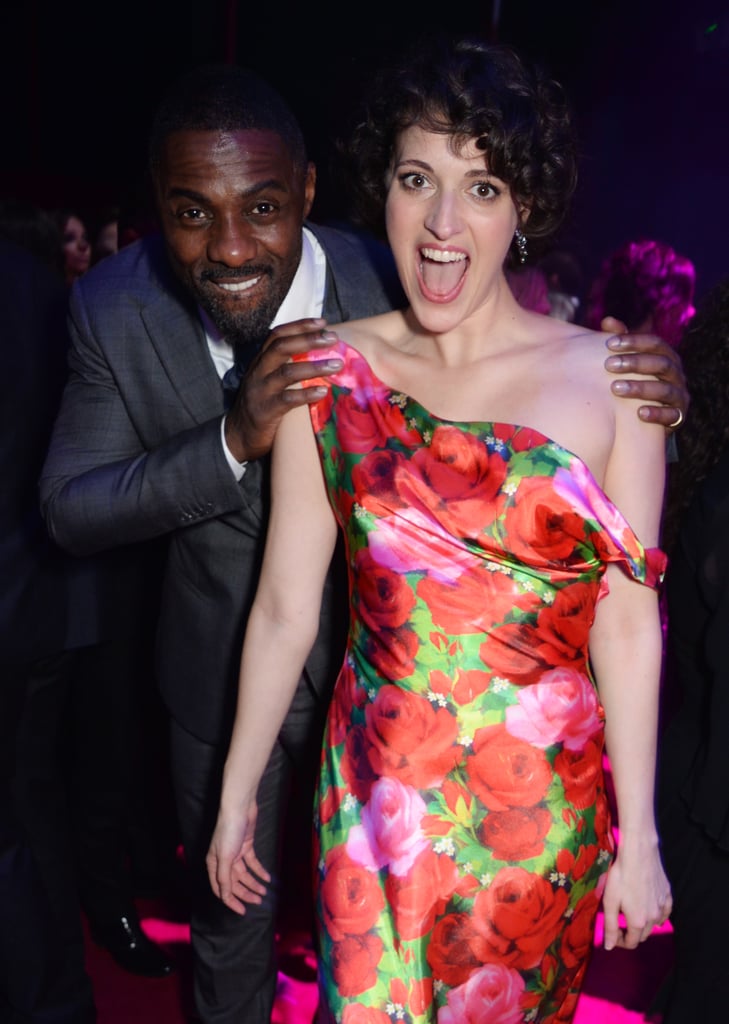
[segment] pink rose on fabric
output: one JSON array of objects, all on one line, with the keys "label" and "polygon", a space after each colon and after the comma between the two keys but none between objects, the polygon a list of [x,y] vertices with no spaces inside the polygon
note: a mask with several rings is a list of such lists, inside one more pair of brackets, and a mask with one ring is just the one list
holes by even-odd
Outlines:
[{"label": "pink rose on fabric", "polygon": [[525,989],[525,982],[517,971],[500,964],[495,963],[486,965],[473,973],[467,982],[449,991],[447,1005],[438,1013],[438,1024],[520,1024],[523,1018],[523,1008],[521,1002]]},{"label": "pink rose on fabric", "polygon": [[346,846],[347,852],[352,860],[373,870],[377,870],[387,865],[391,873],[400,876],[407,874],[419,853],[429,846],[421,827],[421,821],[426,812],[426,805],[418,791],[392,777],[383,777],[372,786],[369,799],[362,812],[362,824],[353,827],[350,831]]},{"label": "pink rose on fabric", "polygon": [[540,681],[520,690],[518,694],[518,704],[506,708],[506,727],[509,734],[543,749],[561,742],[567,750],[577,751],[583,749],[591,737],[602,728],[602,717],[596,693],[589,679],[583,674],[573,669],[560,667],[544,673]]},{"label": "pink rose on fabric", "polygon": [[368,544],[374,558],[379,564],[399,573],[427,570],[430,575],[441,580],[456,581],[463,571],[478,566],[479,560],[468,552],[448,534],[434,518],[414,508],[408,508],[378,520],[377,529],[368,536]]},{"label": "pink rose on fabric", "polygon": [[616,538],[620,538],[628,525],[621,513],[607,498],[587,466],[579,459],[574,457],[568,468],[557,468],[554,477],[554,490],[584,518],[596,520]]},{"label": "pink rose on fabric", "polygon": [[584,518],[597,521],[607,535],[606,542],[608,546],[611,541],[617,550],[606,551],[606,556],[622,556],[635,566],[644,552],[639,540],[618,508],[611,503],[585,464],[575,457],[571,463],[569,469],[558,469],[554,478],[554,491],[572,505]]}]

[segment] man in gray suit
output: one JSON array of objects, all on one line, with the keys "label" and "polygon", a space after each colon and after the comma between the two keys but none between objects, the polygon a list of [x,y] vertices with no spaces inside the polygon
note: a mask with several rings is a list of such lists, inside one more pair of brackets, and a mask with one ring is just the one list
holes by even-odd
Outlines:
[{"label": "man in gray suit", "polygon": [[[323,606],[321,629],[258,794],[256,853],[274,874],[273,900],[237,916],[212,896],[203,863],[218,807],[221,772],[233,717],[242,638],[259,571],[268,513],[268,454],[277,425],[287,410],[321,396],[315,387],[290,388],[336,368],[315,358],[325,324],[385,311],[400,299],[389,260],[380,267],[374,252],[358,235],[313,226],[306,220],[314,198],[315,170],[307,161],[299,127],[279,97],[260,79],[238,68],[201,69],[179,83],[161,106],[153,126],[149,156],[163,238],[146,238],[104,261],[76,283],[71,300],[71,371],[40,485],[43,507],[52,536],[64,547],[81,555],[166,534],[169,548],[158,633],[158,677],[171,718],[173,779],[185,852],[195,884],[191,917],[197,1009],[203,1021],[218,1024],[269,1024],[275,992],[274,917],[284,806],[291,776],[312,775],[318,759],[323,717],[342,651],[344,625],[336,620],[346,603],[332,575]],[[664,399],[683,402],[680,369],[657,340],[646,344],[649,373],[665,366]],[[297,352],[313,352],[308,362],[290,363]],[[226,415],[226,384],[232,376],[232,402]]]},{"label": "man in gray suit", "polygon": [[[278,422],[287,409],[313,398],[310,390],[286,390],[294,382],[327,372],[327,366],[289,363],[291,354],[321,345],[324,319],[335,322],[387,310],[399,296],[389,256],[356,235],[304,223],[314,199],[315,174],[293,115],[268,85],[239,68],[202,69],[181,81],[161,104],[151,133],[150,162],[163,238],[149,237],[126,248],[81,278],[69,305],[72,345],[70,373],[42,477],[41,496],[50,533],[61,546],[80,555],[167,535],[169,546],[158,633],[158,678],[171,718],[173,779],[186,858],[195,885],[191,918],[197,1007],[203,1021],[268,1024],[275,993],[274,902],[239,919],[210,893],[203,862],[217,811],[221,770],[233,717],[242,635],[258,576],[268,511],[268,451]],[[285,800],[292,771],[299,778],[316,765],[323,717],[343,645],[344,624],[336,619],[346,602],[332,601],[260,794],[257,846],[266,863],[277,863]],[[226,391],[222,378],[237,374],[236,361],[251,363],[225,418]],[[298,322],[277,328],[264,352],[259,351],[274,323]]]}]

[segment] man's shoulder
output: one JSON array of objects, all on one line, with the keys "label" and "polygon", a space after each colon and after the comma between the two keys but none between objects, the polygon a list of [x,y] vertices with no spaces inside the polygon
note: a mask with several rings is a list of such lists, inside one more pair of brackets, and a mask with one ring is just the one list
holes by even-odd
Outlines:
[{"label": "man's shoulder", "polygon": [[180,291],[166,255],[164,244],[161,236],[154,234],[138,240],[122,248],[115,254],[107,257],[90,269],[77,283],[77,289],[87,303],[132,297],[145,302],[151,297],[168,294],[179,297]]},{"label": "man's shoulder", "polygon": [[331,262],[336,264],[337,258],[358,263],[364,260],[377,267],[388,267],[392,265],[392,257],[389,247],[369,234],[345,223],[325,224],[315,224],[307,221],[306,226],[316,237]]},{"label": "man's shoulder", "polygon": [[320,225],[307,222],[306,226],[314,234],[325,253],[329,270],[338,290],[343,319],[359,318],[402,306],[405,301],[390,247],[371,235],[348,224],[334,224]]}]

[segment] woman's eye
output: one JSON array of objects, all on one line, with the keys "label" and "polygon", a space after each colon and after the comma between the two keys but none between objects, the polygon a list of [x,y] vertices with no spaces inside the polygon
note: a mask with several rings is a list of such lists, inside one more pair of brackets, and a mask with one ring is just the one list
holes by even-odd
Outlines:
[{"label": "woman's eye", "polygon": [[427,178],[422,173],[416,172],[411,172],[401,176],[401,180],[405,187],[415,189],[423,189],[428,183]]},{"label": "woman's eye", "polygon": [[494,198],[500,194],[498,189],[494,185],[489,182],[480,182],[473,186],[472,191],[476,194],[479,199],[490,199]]}]

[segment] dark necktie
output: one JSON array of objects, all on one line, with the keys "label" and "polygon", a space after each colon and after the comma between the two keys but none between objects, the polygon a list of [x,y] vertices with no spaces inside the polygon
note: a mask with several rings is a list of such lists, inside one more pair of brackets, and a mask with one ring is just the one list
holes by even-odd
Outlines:
[{"label": "dark necktie", "polygon": [[225,373],[222,378],[222,383],[224,399],[224,405],[226,412],[231,408],[241,382],[251,362],[263,344],[264,339],[255,343],[250,342],[239,345],[234,345],[234,363]]}]

